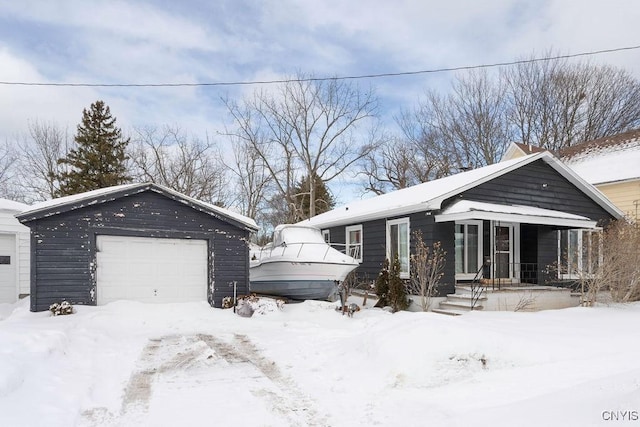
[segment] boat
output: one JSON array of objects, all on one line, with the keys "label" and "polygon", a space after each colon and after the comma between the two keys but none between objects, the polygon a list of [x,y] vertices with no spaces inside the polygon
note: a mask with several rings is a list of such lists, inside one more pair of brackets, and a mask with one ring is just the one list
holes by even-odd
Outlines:
[{"label": "boat", "polygon": [[325,241],[319,229],[311,226],[292,224],[281,224],[275,228],[273,241],[263,247],[251,247],[250,252],[250,291],[254,294],[280,296],[295,300],[331,300],[335,298],[338,284],[345,280],[346,276],[359,265],[358,261],[334,248]]}]

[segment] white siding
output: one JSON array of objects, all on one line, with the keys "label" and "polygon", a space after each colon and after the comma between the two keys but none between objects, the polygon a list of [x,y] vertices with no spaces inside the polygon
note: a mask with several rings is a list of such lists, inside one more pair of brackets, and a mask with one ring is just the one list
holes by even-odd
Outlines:
[{"label": "white siding", "polygon": [[0,210],[0,234],[5,235],[12,235],[16,236],[15,242],[16,246],[15,251],[15,275],[17,283],[15,297],[10,301],[2,301],[5,302],[15,302],[19,295],[25,295],[30,293],[30,229],[19,222],[14,215],[18,212]]}]

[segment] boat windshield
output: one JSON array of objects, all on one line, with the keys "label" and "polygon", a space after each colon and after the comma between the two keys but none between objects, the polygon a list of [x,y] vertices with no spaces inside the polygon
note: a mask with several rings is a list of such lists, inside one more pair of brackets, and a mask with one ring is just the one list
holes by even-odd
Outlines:
[{"label": "boat windshield", "polygon": [[279,228],[277,227],[274,233],[274,245],[277,246],[285,243],[288,245],[298,243],[313,243],[326,244],[322,235],[319,229],[311,227],[297,226],[287,226]]}]

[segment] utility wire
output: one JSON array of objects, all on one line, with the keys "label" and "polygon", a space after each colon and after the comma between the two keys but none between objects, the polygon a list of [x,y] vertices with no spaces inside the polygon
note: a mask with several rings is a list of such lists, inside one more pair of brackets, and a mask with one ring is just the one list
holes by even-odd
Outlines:
[{"label": "utility wire", "polygon": [[0,81],[0,85],[21,86],[42,86],[65,87],[187,87],[237,86],[279,84],[283,83],[340,80],[352,80],[408,76],[424,74],[431,74],[467,70],[501,67],[563,59],[591,56],[608,53],[640,49],[640,45],[631,46],[554,56],[519,60],[514,61],[466,66],[450,67],[424,70],[370,74],[350,76],[298,78],[267,80],[199,83],[143,83],[139,84],[131,83],[114,84],[104,83],[60,83],[20,82]]}]

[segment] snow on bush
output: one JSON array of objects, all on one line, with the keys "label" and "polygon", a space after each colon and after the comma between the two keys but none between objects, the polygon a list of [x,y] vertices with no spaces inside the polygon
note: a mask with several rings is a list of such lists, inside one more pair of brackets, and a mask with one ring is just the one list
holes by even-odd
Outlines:
[{"label": "snow on bush", "polygon": [[67,301],[63,301],[60,303],[55,303],[51,305],[50,305],[49,309],[53,314],[55,316],[72,314],[73,312],[73,306]]}]

